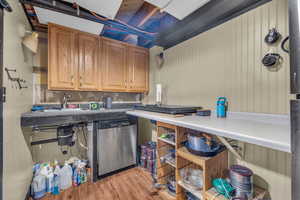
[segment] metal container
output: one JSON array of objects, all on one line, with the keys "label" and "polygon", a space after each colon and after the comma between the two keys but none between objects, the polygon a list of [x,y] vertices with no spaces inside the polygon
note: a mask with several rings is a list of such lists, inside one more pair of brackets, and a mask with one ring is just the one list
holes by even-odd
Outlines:
[{"label": "metal container", "polygon": [[220,148],[220,144],[219,144],[215,141],[209,135],[201,133],[189,133],[188,136],[188,141],[187,146],[190,152],[202,156],[213,156],[215,155],[219,152]]},{"label": "metal container", "polygon": [[113,108],[112,107],[112,97],[111,97],[107,96],[109,97],[105,97],[104,96],[103,101],[104,108],[109,109]]},{"label": "metal container", "polygon": [[195,151],[202,151],[208,148],[206,142],[205,138],[200,135],[197,135],[193,133],[189,133],[188,136],[188,144],[189,148]]},{"label": "metal container", "polygon": [[230,168],[230,174],[229,172],[230,181],[231,185],[235,188],[235,197],[245,198],[246,199],[251,200],[253,197],[253,173],[249,168],[239,165],[232,165]]}]

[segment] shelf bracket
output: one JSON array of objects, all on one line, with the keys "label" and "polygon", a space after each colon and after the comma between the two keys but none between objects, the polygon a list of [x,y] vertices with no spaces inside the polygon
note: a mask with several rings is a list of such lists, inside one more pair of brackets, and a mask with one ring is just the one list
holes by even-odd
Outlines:
[{"label": "shelf bracket", "polygon": [[228,150],[236,156],[239,160],[243,160],[243,156],[235,149],[234,149],[230,143],[223,137],[219,136],[216,137],[226,146]]}]

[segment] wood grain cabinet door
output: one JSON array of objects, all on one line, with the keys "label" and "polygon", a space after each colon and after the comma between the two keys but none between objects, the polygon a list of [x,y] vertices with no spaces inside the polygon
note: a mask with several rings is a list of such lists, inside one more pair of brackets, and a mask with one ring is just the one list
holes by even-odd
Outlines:
[{"label": "wood grain cabinet door", "polygon": [[126,52],[127,46],[124,44],[107,39],[103,39],[102,42],[102,51],[103,49],[102,56],[102,90],[109,91],[125,91],[127,86],[127,65],[126,58],[127,60]]},{"label": "wood grain cabinet door", "polygon": [[97,91],[98,87],[98,55],[98,37],[96,36],[91,35],[82,33],[80,33],[78,37],[79,45],[79,72],[78,76],[79,82],[79,90],[84,90]]},{"label": "wood grain cabinet door", "polygon": [[139,92],[146,92],[148,91],[149,61],[149,51],[150,50],[137,47],[129,47],[129,58],[128,56],[129,66],[128,72],[129,84],[128,91]]},{"label": "wood grain cabinet door", "polygon": [[49,23],[49,47],[48,70],[48,85],[49,89],[58,90],[72,90],[76,89],[77,65],[78,64],[75,58],[77,53],[76,54],[77,49],[76,44],[76,32],[70,29],[59,26],[54,25]]}]

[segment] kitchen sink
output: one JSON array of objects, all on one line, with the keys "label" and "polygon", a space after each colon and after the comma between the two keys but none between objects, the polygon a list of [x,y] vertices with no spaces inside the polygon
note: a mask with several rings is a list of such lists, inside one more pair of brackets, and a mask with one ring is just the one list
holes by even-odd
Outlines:
[{"label": "kitchen sink", "polygon": [[83,109],[79,108],[63,108],[61,109],[45,109],[44,112],[68,112],[69,111],[74,112],[83,111]]}]

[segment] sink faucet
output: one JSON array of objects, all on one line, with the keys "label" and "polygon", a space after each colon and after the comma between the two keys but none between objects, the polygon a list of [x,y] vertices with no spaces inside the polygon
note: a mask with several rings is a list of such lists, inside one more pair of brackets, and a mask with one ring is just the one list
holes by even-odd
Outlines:
[{"label": "sink faucet", "polygon": [[68,102],[71,97],[71,95],[69,94],[64,93],[62,105],[62,108],[65,109],[67,108]]}]

